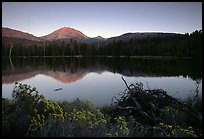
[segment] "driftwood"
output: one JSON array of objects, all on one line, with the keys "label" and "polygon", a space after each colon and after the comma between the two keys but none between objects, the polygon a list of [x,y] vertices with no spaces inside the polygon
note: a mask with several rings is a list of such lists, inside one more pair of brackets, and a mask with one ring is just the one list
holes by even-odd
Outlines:
[{"label": "driftwood", "polygon": [[57,88],[55,89],[53,90],[55,91],[59,91],[63,88]]},{"label": "driftwood", "polygon": [[[183,113],[189,116],[186,117],[190,117],[190,121],[191,120],[193,119],[199,123],[202,123],[202,115],[193,108],[180,100],[171,96],[167,94],[167,92],[162,89],[154,89],[152,90],[148,88],[147,90],[143,89],[143,84],[141,83],[132,84],[128,86],[128,85],[124,78],[122,76],[122,79],[124,82],[127,88],[124,92],[120,94],[122,96],[119,98],[113,97],[111,107],[115,106],[114,107],[114,112],[112,116],[112,120],[119,115],[122,115],[126,117],[131,116],[132,116],[138,119],[140,123],[151,126],[159,124],[160,122],[165,123],[169,123],[169,119],[167,119],[163,118],[164,113],[166,112],[166,107],[170,107]],[[175,120],[174,114],[173,114],[171,119]],[[175,121],[171,124],[176,126],[176,122]]]}]

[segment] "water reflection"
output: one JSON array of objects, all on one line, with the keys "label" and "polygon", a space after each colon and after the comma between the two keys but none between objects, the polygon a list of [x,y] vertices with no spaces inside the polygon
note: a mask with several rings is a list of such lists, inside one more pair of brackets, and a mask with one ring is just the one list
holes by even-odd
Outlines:
[{"label": "water reflection", "polygon": [[[97,105],[101,105],[110,104],[111,98],[125,89],[125,85],[121,79],[121,75],[125,76],[128,83],[133,83],[137,81],[143,82],[145,88],[147,84],[152,88],[162,88],[169,92],[176,97],[183,99],[185,99],[192,95],[195,95],[194,91],[196,88],[194,81],[200,82],[198,86],[199,91],[199,95],[202,95],[202,67],[200,63],[196,63],[189,60],[163,60],[141,59],[97,58],[18,58],[12,59],[12,63],[15,68],[13,71],[7,58],[3,59],[2,72],[2,87],[3,97],[11,97],[11,93],[10,93],[14,86],[14,82],[18,81],[37,87],[40,92],[42,92],[47,99],[51,99],[56,101],[65,100],[71,100],[77,97],[84,99],[90,100]],[[63,89],[55,93],[54,89],[60,87]]]}]

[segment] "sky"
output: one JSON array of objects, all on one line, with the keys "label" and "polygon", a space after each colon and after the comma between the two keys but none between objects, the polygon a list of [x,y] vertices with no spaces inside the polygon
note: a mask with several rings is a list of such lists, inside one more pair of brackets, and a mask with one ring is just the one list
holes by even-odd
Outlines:
[{"label": "sky", "polygon": [[32,34],[38,37],[41,36],[47,35],[58,29],[65,26],[70,27],[76,29],[80,31],[89,37],[93,37],[100,36],[107,38],[121,35],[128,32],[162,32],[185,33],[190,33],[196,30],[202,29],[202,2],[64,2],[17,2],[2,2],[2,27],[6,27],[18,30]]}]

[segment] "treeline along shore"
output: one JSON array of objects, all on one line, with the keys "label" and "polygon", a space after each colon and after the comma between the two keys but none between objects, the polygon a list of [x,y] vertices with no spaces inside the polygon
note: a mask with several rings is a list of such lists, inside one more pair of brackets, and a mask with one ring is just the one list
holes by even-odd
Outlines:
[{"label": "treeline along shore", "polygon": [[102,42],[81,42],[77,40],[73,39],[62,39],[50,41],[43,41],[37,42],[29,40],[18,39],[14,38],[2,37],[2,56],[48,56],[46,57],[53,56],[77,56],[81,57],[85,56],[118,57],[130,57],[135,58],[139,56],[145,56],[143,57],[153,56],[151,57],[158,56],[165,56],[194,58],[198,59],[202,59],[202,30],[197,30],[191,33],[161,36],[139,38],[133,37],[129,39],[109,39]]}]

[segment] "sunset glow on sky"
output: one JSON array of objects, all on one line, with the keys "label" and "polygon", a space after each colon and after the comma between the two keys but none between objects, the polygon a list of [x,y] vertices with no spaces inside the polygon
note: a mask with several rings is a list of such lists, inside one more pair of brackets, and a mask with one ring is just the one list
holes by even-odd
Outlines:
[{"label": "sunset glow on sky", "polygon": [[65,2],[67,3],[59,2],[14,2],[2,2],[2,27],[7,27],[18,30],[30,33],[38,37],[46,35],[62,27],[66,26],[71,27],[80,31],[86,35],[90,37],[95,37],[99,35],[106,38],[121,35],[128,32],[171,32],[182,33],[191,32],[202,29],[202,2],[133,2]]}]

